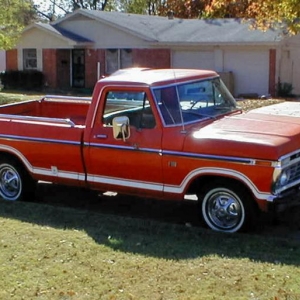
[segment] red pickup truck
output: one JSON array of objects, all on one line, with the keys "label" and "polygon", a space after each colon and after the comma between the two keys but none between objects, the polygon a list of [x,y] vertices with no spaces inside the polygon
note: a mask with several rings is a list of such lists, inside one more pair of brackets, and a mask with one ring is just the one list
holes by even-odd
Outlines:
[{"label": "red pickup truck", "polygon": [[294,102],[285,102],[243,113],[216,72],[204,70],[152,69],[126,69],[118,72],[97,82],[92,98],[78,98],[47,96],[39,100],[4,105],[0,107],[0,196],[6,200],[20,200],[31,196],[39,180],[61,184],[81,186],[101,191],[108,191],[169,200],[185,200],[190,194],[199,204],[199,215],[211,229],[226,232],[234,232],[248,228],[256,222],[259,212],[297,203],[299,198],[300,174],[300,105]]}]

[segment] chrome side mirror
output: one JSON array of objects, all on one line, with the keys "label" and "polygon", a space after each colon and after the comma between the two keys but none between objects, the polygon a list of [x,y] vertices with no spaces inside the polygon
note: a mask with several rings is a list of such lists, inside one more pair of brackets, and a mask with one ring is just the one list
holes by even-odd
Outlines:
[{"label": "chrome side mirror", "polygon": [[130,137],[130,131],[129,118],[125,116],[120,116],[122,117],[115,117],[113,120],[113,135],[115,139],[121,139],[124,141]]}]

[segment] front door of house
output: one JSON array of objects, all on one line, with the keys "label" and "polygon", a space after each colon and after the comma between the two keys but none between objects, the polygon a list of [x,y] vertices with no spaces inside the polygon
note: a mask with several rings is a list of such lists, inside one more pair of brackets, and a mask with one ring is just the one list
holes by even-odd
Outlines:
[{"label": "front door of house", "polygon": [[70,88],[70,64],[71,66],[70,59],[71,61],[70,54],[70,50],[66,49],[61,49],[57,50],[57,87],[63,89],[68,88],[66,89]]},{"label": "front door of house", "polygon": [[85,86],[85,50],[83,49],[73,49],[72,52],[72,86],[78,88],[86,87]]}]

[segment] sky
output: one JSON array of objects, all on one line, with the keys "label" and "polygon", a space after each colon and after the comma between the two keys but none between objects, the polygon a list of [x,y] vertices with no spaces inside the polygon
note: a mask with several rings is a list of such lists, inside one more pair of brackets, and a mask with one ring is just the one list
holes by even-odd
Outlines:
[{"label": "sky", "polygon": [[[48,10],[52,3],[48,0],[33,0],[33,1],[35,5],[39,5],[40,6],[40,10],[45,13],[47,13]],[[64,12],[60,10],[56,7],[55,9],[55,13],[58,14],[63,14],[64,16]]]}]

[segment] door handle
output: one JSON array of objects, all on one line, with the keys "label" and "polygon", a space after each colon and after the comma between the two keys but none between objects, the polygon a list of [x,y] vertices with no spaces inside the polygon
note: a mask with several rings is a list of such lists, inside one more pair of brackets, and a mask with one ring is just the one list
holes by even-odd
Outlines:
[{"label": "door handle", "polygon": [[106,139],[108,136],[105,134],[98,134],[93,136],[95,137],[93,138],[100,139]]}]

